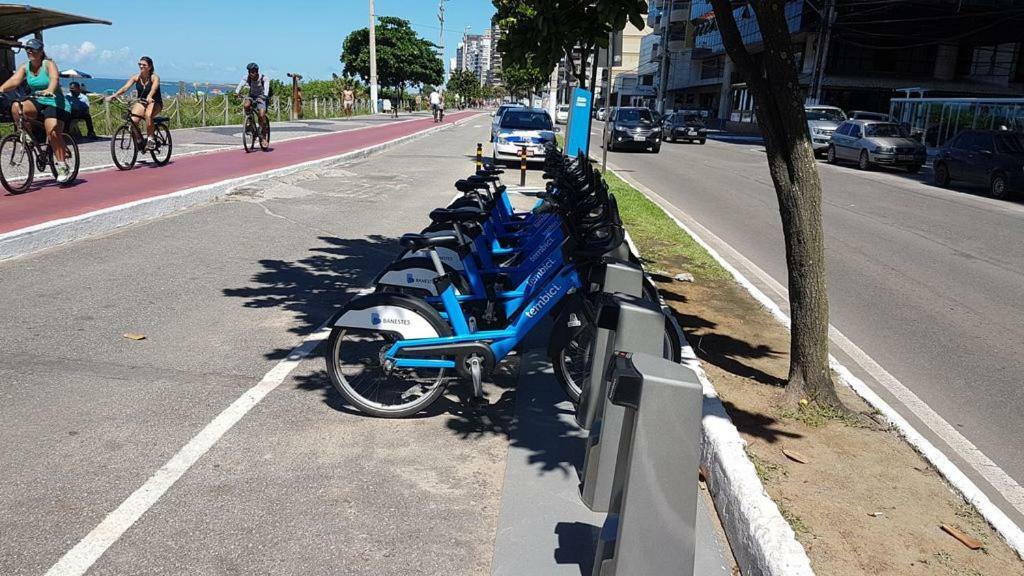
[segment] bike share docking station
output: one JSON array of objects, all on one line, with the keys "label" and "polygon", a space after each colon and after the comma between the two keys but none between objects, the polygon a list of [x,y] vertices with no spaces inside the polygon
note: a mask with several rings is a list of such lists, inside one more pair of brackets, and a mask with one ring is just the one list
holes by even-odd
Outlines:
[{"label": "bike share docking station", "polygon": [[598,539],[592,576],[647,574],[693,574],[695,547],[698,472],[703,391],[695,372],[683,365],[664,359],[665,316],[658,303],[642,299],[644,277],[641,268],[628,262],[608,259],[603,266],[603,290],[606,296],[598,312],[597,333],[593,350],[591,376],[580,402],[576,421],[589,432],[580,487],[581,499],[592,511],[609,513]]}]

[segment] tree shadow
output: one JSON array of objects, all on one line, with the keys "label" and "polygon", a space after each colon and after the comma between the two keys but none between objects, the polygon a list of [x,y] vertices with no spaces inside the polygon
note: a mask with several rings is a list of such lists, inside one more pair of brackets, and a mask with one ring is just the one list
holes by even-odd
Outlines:
[{"label": "tree shadow", "polygon": [[721,401],[733,423],[741,433],[761,439],[771,444],[776,443],[784,439],[794,439],[803,438],[802,434],[779,430],[774,426],[780,421],[764,414],[750,412],[739,408],[734,404],[725,400]]},{"label": "tree shadow", "polygon": [[[698,316],[682,313],[672,308],[673,314],[699,359],[737,376],[775,387],[785,387],[786,380],[744,363],[740,359],[757,359],[779,357],[783,353],[763,344],[753,344],[713,330],[718,327],[717,323]],[[667,291],[662,294],[666,301],[679,300],[674,293]],[[684,303],[686,296],[681,296]]]},{"label": "tree shadow", "polygon": [[[248,308],[281,308],[293,313],[298,323],[290,332],[304,336],[316,329],[335,311],[347,302],[356,290],[368,285],[376,275],[382,264],[391,260],[400,252],[396,239],[378,235],[362,238],[347,239],[323,236],[318,239],[323,243],[310,249],[311,255],[295,262],[269,259],[259,261],[262,270],[253,275],[249,286],[224,289],[223,294],[229,297],[246,299],[244,306]],[[264,354],[267,359],[281,359],[289,354],[291,350],[280,348]]]}]

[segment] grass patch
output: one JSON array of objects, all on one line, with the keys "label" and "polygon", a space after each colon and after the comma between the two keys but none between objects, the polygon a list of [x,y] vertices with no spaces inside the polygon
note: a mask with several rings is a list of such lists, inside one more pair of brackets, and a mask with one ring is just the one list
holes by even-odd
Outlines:
[{"label": "grass patch", "polygon": [[766,485],[781,477],[786,476],[786,471],[782,466],[767,461],[748,451],[747,455],[754,465],[756,473],[762,483]]},{"label": "grass patch", "polygon": [[644,258],[656,268],[667,268],[679,265],[681,260],[695,278],[707,280],[721,280],[730,278],[729,274],[711,255],[683,230],[659,207],[647,197],[610,171],[603,175],[610,189],[617,199],[620,213],[625,225]]},{"label": "grass patch", "polygon": [[793,530],[799,535],[812,535],[810,528],[806,525],[800,517],[779,502],[777,505],[783,518],[788,522]]}]

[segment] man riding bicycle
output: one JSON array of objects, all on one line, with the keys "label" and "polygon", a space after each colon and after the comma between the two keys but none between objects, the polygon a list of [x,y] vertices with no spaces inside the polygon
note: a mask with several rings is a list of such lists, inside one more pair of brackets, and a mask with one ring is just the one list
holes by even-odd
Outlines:
[{"label": "man riding bicycle", "polygon": [[267,129],[267,119],[266,114],[270,90],[266,77],[260,74],[258,65],[250,62],[247,66],[247,75],[241,80],[236,89],[235,94],[239,95],[244,87],[248,86],[249,90],[248,94],[243,103],[244,109],[248,112],[254,105],[260,121],[261,131],[265,133]]}]

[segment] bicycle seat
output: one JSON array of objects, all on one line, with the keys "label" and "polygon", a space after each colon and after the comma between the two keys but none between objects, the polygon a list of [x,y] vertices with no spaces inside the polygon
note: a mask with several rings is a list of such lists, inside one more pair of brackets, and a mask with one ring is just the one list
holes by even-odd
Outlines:
[{"label": "bicycle seat", "polygon": [[446,234],[439,234],[428,236],[422,234],[406,233],[400,239],[400,245],[405,248],[411,250],[419,250],[427,248],[441,247],[456,248],[460,245],[459,237],[452,233]]},{"label": "bicycle seat", "polygon": [[504,170],[494,167],[485,167],[484,169],[478,170],[476,174],[480,176],[496,176],[504,173]]},{"label": "bicycle seat", "polygon": [[441,208],[433,210],[429,215],[432,221],[439,223],[454,223],[477,222],[483,222],[489,218],[489,213],[479,208],[468,206],[453,209]]},{"label": "bicycle seat", "polygon": [[157,116],[153,118],[154,125],[155,124],[159,124],[168,123],[170,119],[169,117],[165,116]]},{"label": "bicycle seat", "polygon": [[488,188],[488,184],[485,182],[475,182],[468,180],[458,180],[455,184],[456,189],[461,192],[466,193]]},{"label": "bicycle seat", "polygon": [[500,179],[496,176],[477,173],[477,174],[469,176],[466,180],[470,182],[477,183],[489,183],[498,181]]}]

